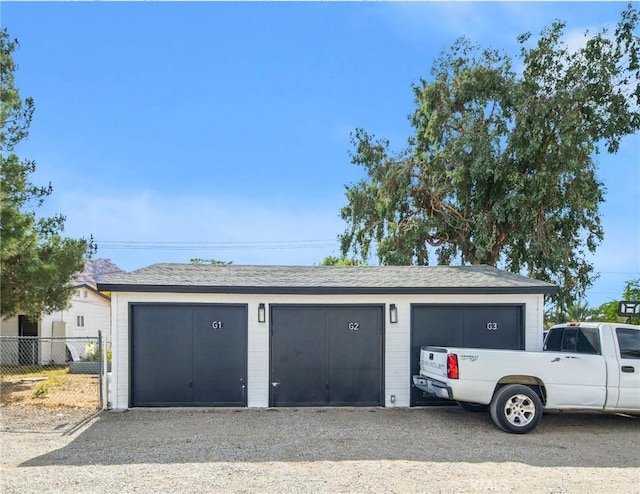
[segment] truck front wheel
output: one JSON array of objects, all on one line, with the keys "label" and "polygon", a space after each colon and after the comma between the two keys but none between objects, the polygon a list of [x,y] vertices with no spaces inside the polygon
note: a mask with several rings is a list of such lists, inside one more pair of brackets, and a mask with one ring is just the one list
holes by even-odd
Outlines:
[{"label": "truck front wheel", "polygon": [[542,416],[543,410],[541,399],[533,389],[525,385],[511,384],[503,387],[497,390],[490,404],[490,410],[493,421],[499,428],[506,432],[520,434],[528,433],[535,428],[540,421]]}]

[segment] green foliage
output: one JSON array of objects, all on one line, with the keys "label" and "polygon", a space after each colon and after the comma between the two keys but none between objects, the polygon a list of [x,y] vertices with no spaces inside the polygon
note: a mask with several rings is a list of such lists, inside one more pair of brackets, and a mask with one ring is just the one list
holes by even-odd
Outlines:
[{"label": "green foliage", "polygon": [[593,316],[593,320],[601,322],[620,322],[620,318],[617,314],[618,308],[618,301],[611,301],[602,304],[596,308],[592,311]]},{"label": "green foliage", "polygon": [[569,306],[564,312],[555,307],[545,313],[545,327],[549,327],[555,324],[567,322],[577,322],[588,321],[626,323],[640,325],[640,318],[632,318],[622,317],[618,315],[618,307],[620,301],[640,301],[640,277],[626,282],[620,300],[612,300],[602,304],[596,308],[589,308],[588,303],[576,303]]},{"label": "green foliage", "polygon": [[578,302],[568,307],[567,313],[567,317],[569,321],[581,322],[590,320],[592,316],[592,311],[589,306],[587,302],[581,303]]},{"label": "green foliage", "polygon": [[27,315],[36,320],[43,314],[65,309],[74,291],[70,275],[83,269],[85,259],[89,257],[94,248],[92,240],[63,238],[62,234],[65,218],[60,215],[50,218],[36,218],[35,210],[52,191],[51,184],[41,187],[30,183],[29,176],[35,172],[35,162],[20,159],[15,152],[15,147],[27,137],[34,110],[34,101],[30,98],[22,100],[14,83],[15,63],[12,56],[18,45],[17,41],[10,39],[7,30],[0,30],[0,92],[1,96],[0,119],[0,223],[1,298],[0,315],[3,319],[19,313]]},{"label": "green foliage", "polygon": [[41,398],[43,397],[49,392],[50,388],[50,384],[45,382],[38,385],[33,392],[32,397],[35,398]]},{"label": "green foliage", "polygon": [[550,310],[545,313],[545,327],[549,327],[559,323],[572,322],[583,322],[595,320],[602,322],[603,321],[594,317],[594,311],[589,306],[587,302],[577,302],[566,308],[566,311],[561,311],[556,307]]},{"label": "green foliage", "polygon": [[626,282],[625,287],[623,291],[622,300],[627,301],[640,301],[640,277]]},{"label": "green foliage", "polygon": [[200,264],[222,265],[231,265],[233,261],[224,261],[213,259],[209,259],[194,258],[190,259],[190,264],[202,265]]},{"label": "green foliage", "polygon": [[606,322],[625,322],[629,321],[630,324],[640,325],[640,317],[632,318],[622,317],[618,316],[618,306],[620,301],[640,301],[640,278],[626,281],[621,300],[613,300],[602,304],[597,308],[593,310],[593,319],[596,320]]},{"label": "green foliage", "polygon": [[351,259],[344,256],[339,257],[335,256],[326,256],[321,263],[322,266],[362,266],[367,265],[365,261],[360,259]]},{"label": "green foliage", "polygon": [[[562,41],[565,23],[556,22],[543,31],[532,47],[529,33],[519,37],[520,51],[516,64],[508,54],[473,45],[463,37],[434,62],[429,80],[423,79],[413,86],[416,108],[410,119],[414,131],[405,150],[393,153],[386,139],[379,139],[358,128],[352,135],[352,163],[363,167],[367,178],[346,187],[347,204],[340,212],[348,226],[341,238],[341,252],[367,258],[375,249],[381,264],[428,264],[434,257],[439,264],[489,264],[560,285],[560,291],[554,300],[563,311],[582,297],[595,278],[592,265],[587,258],[603,238],[599,209],[604,197],[604,185],[596,178],[596,158],[602,144],[609,153],[617,152],[621,139],[640,130],[640,88],[639,39],[635,33],[639,15],[629,4],[613,34],[604,30],[589,38],[584,47],[572,52]],[[523,65],[520,74],[512,67]]]},{"label": "green foliage", "polygon": [[[98,345],[93,343],[87,343],[85,346],[85,355],[82,359],[82,361],[89,362],[102,362],[103,358]],[[110,344],[106,350],[106,358],[107,362],[112,362],[112,350]]]}]

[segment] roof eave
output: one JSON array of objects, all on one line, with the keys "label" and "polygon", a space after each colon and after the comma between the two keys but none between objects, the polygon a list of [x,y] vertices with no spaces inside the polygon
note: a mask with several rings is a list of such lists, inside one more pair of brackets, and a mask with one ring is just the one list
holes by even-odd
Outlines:
[{"label": "roof eave", "polygon": [[85,288],[87,289],[92,293],[110,302],[110,297],[107,295],[103,293],[98,289],[86,283],[81,283],[79,284],[74,284],[73,287],[75,289]]},{"label": "roof eave", "polygon": [[114,292],[179,293],[215,293],[238,294],[300,294],[323,295],[341,295],[416,294],[446,294],[450,295],[461,294],[539,294],[547,295],[554,294],[558,291],[558,287],[554,286],[495,287],[387,287],[383,286],[375,287],[355,287],[335,286],[319,287],[297,286],[206,286],[184,285],[158,285],[103,283],[98,283],[98,290]]}]

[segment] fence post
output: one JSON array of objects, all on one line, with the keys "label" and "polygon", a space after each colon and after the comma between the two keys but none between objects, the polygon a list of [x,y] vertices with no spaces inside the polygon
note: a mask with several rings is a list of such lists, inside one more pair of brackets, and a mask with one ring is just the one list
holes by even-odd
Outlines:
[{"label": "fence post", "polygon": [[102,409],[105,410],[108,408],[109,401],[108,390],[108,348],[105,335],[103,340],[102,332],[100,329],[99,335],[101,343],[103,346],[104,350],[102,354],[102,363],[103,373],[101,395],[101,401]]},{"label": "fence post", "polygon": [[98,354],[100,358],[98,369],[98,377],[99,399],[99,403],[101,410],[103,407],[103,385],[104,367],[103,363],[104,357],[103,353],[102,336],[101,330],[98,330]]},{"label": "fence post", "polygon": [[106,340],[106,334],[103,340],[103,335],[101,330],[99,330],[99,338],[103,349],[102,356],[102,370],[101,393],[101,407],[104,411],[108,408],[109,402],[109,398],[108,394],[109,390],[108,381],[108,346]]}]

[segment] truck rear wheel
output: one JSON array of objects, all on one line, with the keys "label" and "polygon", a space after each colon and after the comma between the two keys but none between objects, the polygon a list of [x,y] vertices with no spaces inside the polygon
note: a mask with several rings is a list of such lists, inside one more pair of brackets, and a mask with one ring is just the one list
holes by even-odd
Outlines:
[{"label": "truck rear wheel", "polygon": [[520,434],[528,433],[535,428],[540,421],[542,416],[543,410],[541,399],[533,389],[525,385],[511,384],[503,387],[496,391],[490,405],[490,410],[493,421],[499,428],[506,432]]}]

